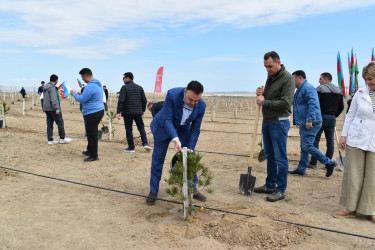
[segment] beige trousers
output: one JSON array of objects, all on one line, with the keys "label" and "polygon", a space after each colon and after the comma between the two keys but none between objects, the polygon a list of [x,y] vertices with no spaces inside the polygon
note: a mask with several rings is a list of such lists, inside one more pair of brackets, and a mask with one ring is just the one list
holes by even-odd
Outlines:
[{"label": "beige trousers", "polygon": [[341,194],[340,205],[344,206],[347,210],[352,211],[365,215],[375,215],[375,152],[366,151],[352,147],[347,145],[346,150],[346,154]]}]

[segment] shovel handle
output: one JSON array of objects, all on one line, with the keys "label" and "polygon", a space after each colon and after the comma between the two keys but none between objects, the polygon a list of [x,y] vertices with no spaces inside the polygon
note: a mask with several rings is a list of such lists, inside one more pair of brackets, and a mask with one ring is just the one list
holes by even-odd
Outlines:
[{"label": "shovel handle", "polygon": [[256,117],[255,121],[253,134],[252,137],[251,149],[249,162],[249,166],[252,166],[254,154],[256,138],[257,136],[258,125],[260,112],[260,107],[258,104],[257,110]]}]

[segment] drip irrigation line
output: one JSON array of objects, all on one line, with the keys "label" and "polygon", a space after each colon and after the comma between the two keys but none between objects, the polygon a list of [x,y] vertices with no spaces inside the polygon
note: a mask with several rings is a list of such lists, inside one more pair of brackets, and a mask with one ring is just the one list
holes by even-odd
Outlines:
[{"label": "drip irrigation line", "polygon": [[[226,213],[229,214],[238,215],[252,218],[256,218],[256,217],[268,219],[274,221],[309,228],[314,229],[331,232],[346,235],[374,240],[375,240],[375,237],[351,233],[332,229],[321,227],[313,226],[305,224],[288,221],[271,218],[267,217],[263,217],[249,214],[237,212],[221,209],[204,206],[192,205],[197,208],[202,208],[208,210]],[[44,178],[77,185],[108,191],[118,193],[144,198],[147,198],[148,196],[119,190],[108,188],[77,182],[59,178],[43,175],[21,170],[0,166],[0,168],[12,171],[26,174]],[[184,203],[160,198],[155,198],[155,200],[163,201],[165,202],[182,205]]]},{"label": "drip irrigation line", "polygon": [[[206,132],[221,133],[234,134],[251,135],[254,133],[250,132],[245,132],[229,131],[217,130],[201,129],[202,132]],[[63,119],[69,121],[83,122],[84,121],[72,119]],[[287,137],[294,138],[298,138],[301,136],[295,135],[290,135]],[[31,117],[40,118],[42,117],[36,116],[28,116]],[[263,135],[261,133],[257,133],[257,136]],[[221,122],[224,123],[229,123],[234,124],[234,123],[228,122]],[[151,127],[148,125],[144,125],[144,127]],[[147,132],[147,134],[150,134],[152,132]],[[321,138],[321,140],[325,140],[325,138]],[[140,138],[140,136],[139,136],[135,138]],[[242,124],[240,123],[235,123],[236,124]],[[242,123],[244,124],[249,124],[247,123]],[[118,125],[122,125],[120,124],[115,124]],[[113,123],[112,125],[114,125]]]},{"label": "drip irrigation line", "polygon": [[[251,156],[250,155],[242,154],[236,154],[230,153],[218,152],[199,150],[195,150],[198,152],[206,153],[210,154],[225,155],[230,156],[243,157],[247,158]],[[40,132],[24,130],[18,130],[20,131],[28,133],[40,134],[44,134],[44,132]],[[121,141],[107,141],[103,140],[100,142],[123,144],[123,142]],[[85,140],[86,140],[86,138],[71,136],[70,138]],[[299,162],[299,160],[289,159],[289,161],[294,162]],[[175,149],[172,147],[168,148],[171,149]],[[137,145],[142,145],[140,144],[139,144]],[[151,146],[153,146],[152,144]]]}]

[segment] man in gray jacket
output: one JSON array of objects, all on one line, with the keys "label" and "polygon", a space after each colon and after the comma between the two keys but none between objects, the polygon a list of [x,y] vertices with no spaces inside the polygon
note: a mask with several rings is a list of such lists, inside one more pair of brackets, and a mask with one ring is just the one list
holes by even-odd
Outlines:
[{"label": "man in gray jacket", "polygon": [[[58,91],[56,85],[58,81],[58,76],[54,74],[50,76],[50,82],[45,85],[43,89],[43,110],[46,114],[47,122],[47,130],[48,144],[51,145],[59,143],[68,143],[72,140],[70,138],[66,138],[65,135],[64,124],[59,100]],[[58,131],[60,139],[58,142],[53,139],[53,125],[54,121],[58,127]]]},{"label": "man in gray jacket", "polygon": [[288,170],[287,147],[287,135],[290,128],[290,122],[289,117],[291,113],[291,108],[295,87],[295,81],[293,77],[280,62],[280,56],[274,51],[264,54],[264,65],[268,73],[268,77],[265,86],[258,87],[256,91],[256,103],[262,107],[263,117],[262,131],[263,139],[264,152],[267,159],[267,176],[265,185],[254,189],[254,193],[264,193],[269,194],[266,199],[273,202],[284,199],[287,185]]}]

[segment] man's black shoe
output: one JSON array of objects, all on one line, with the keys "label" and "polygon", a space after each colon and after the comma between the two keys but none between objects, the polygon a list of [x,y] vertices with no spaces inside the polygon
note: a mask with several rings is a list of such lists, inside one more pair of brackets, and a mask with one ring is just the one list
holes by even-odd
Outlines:
[{"label": "man's black shoe", "polygon": [[151,191],[146,199],[146,204],[149,205],[154,205],[156,201],[155,198],[157,198],[157,194],[151,193]]},{"label": "man's black shoe", "polygon": [[326,165],[326,176],[327,178],[331,176],[332,175],[335,168],[337,164],[335,161],[331,164]]},{"label": "man's black shoe", "polygon": [[275,191],[277,190],[273,188],[269,188],[265,185],[263,185],[263,186],[255,188],[254,187],[254,192],[257,193],[262,193],[271,194]]},{"label": "man's black shoe", "polygon": [[98,157],[94,157],[90,156],[90,157],[84,159],[85,163],[86,162],[96,161],[100,159]]},{"label": "man's black shoe", "polygon": [[288,171],[289,174],[296,175],[304,176],[306,174],[301,172],[297,169],[296,169],[292,171]]},{"label": "man's black shoe", "polygon": [[196,192],[193,196],[193,198],[197,200],[202,202],[206,202],[207,199],[206,196],[205,196],[199,192]]},{"label": "man's black shoe", "polygon": [[82,154],[86,156],[91,156],[91,154],[87,151],[82,151]]}]

